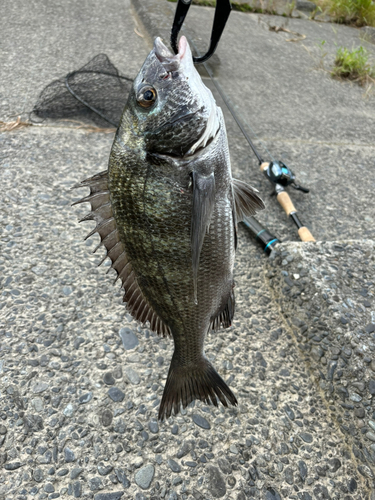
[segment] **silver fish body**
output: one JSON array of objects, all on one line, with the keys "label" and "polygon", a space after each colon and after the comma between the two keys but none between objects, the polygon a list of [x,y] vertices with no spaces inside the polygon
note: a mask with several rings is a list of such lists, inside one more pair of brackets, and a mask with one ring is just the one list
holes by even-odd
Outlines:
[{"label": "silver fish body", "polygon": [[83,182],[91,188],[90,196],[82,201],[91,201],[92,211],[88,217],[96,220],[99,233],[125,290],[124,300],[133,316],[143,323],[149,321],[151,330],[173,337],[175,347],[159,412],[160,420],[196,399],[217,405],[219,399],[224,405],[237,403],[235,396],[204,355],[204,341],[207,331],[230,326],[234,312],[233,271],[236,241],[236,223],[245,215],[252,215],[264,205],[250,186],[232,179],[228,146],[223,117],[210,92],[204,85],[193,65],[191,51],[183,36],[179,45],[179,53],[174,57],[158,38],[133,85],[111,152],[108,171]]}]

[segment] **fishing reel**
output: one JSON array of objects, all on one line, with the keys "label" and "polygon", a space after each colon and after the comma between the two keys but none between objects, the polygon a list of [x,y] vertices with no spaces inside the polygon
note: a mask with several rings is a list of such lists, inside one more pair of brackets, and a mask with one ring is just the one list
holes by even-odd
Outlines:
[{"label": "fishing reel", "polygon": [[272,183],[284,187],[290,186],[305,193],[309,193],[309,189],[305,188],[300,185],[296,183],[296,179],[294,174],[289,167],[286,166],[283,162],[279,161],[273,161],[268,164],[268,167],[263,170],[264,173]]},{"label": "fishing reel", "polygon": [[272,162],[260,162],[260,169],[274,186],[274,190],[272,194],[276,196],[278,201],[288,216],[290,216],[293,221],[297,226],[299,235],[302,241],[316,241],[308,229],[308,228],[304,226],[297,215],[297,211],[292,202],[285,188],[290,186],[307,194],[310,190],[297,184],[295,180],[295,176],[291,170],[281,161],[274,161]]}]

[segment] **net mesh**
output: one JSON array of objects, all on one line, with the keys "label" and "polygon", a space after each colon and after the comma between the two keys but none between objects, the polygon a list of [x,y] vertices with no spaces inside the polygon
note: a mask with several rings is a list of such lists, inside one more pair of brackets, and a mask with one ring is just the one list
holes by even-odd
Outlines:
[{"label": "net mesh", "polygon": [[35,123],[43,122],[48,119],[57,120],[77,120],[86,124],[93,124],[98,127],[118,126],[133,80],[121,74],[105,54],[99,54],[81,68],[49,84],[41,93],[30,115],[30,120]]}]

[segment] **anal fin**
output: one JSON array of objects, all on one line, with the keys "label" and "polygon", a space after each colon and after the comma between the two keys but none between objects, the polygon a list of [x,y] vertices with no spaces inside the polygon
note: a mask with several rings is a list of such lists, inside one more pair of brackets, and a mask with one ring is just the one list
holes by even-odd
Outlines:
[{"label": "anal fin", "polygon": [[211,319],[210,325],[210,329],[217,331],[220,327],[227,328],[231,326],[234,315],[235,307],[235,297],[233,288],[232,288],[227,299],[217,313]]}]

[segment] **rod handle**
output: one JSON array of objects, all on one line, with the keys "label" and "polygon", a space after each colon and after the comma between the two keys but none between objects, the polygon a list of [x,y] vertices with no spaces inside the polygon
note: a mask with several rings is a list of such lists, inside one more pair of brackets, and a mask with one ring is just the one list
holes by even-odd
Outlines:
[{"label": "rod handle", "polygon": [[268,168],[269,164],[269,162],[264,162],[260,165],[260,169],[262,172]]},{"label": "rod handle", "polygon": [[280,204],[288,216],[293,212],[297,212],[291,200],[289,195],[286,191],[282,191],[277,195],[277,199]]},{"label": "rod handle", "polygon": [[298,229],[298,233],[300,238],[303,242],[314,242],[316,241],[314,237],[312,235],[307,227],[303,226]]}]

